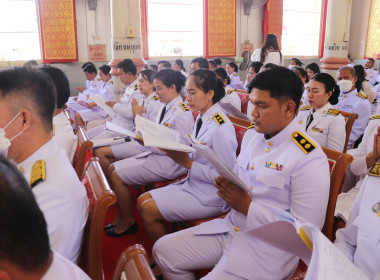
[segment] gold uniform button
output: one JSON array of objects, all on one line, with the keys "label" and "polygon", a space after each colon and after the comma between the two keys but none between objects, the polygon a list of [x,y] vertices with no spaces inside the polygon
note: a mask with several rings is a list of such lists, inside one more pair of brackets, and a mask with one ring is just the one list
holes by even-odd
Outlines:
[{"label": "gold uniform button", "polygon": [[250,170],[254,170],[254,165],[252,163],[250,166]]},{"label": "gold uniform button", "polygon": [[266,153],[269,153],[270,151],[269,147],[268,149],[267,147],[265,150]]},{"label": "gold uniform button", "polygon": [[209,121],[210,119],[210,117],[207,117],[206,120]]},{"label": "gold uniform button", "polygon": [[253,187],[251,186],[249,186],[249,190],[253,190]]},{"label": "gold uniform button", "polygon": [[237,226],[236,225],[234,229],[235,231],[236,232],[237,232],[241,229]]},{"label": "gold uniform button", "polygon": [[22,166],[18,166],[20,167],[18,168],[20,173],[23,173],[24,171]]},{"label": "gold uniform button", "polygon": [[269,140],[268,144],[271,148],[273,145],[274,144],[270,141]]}]

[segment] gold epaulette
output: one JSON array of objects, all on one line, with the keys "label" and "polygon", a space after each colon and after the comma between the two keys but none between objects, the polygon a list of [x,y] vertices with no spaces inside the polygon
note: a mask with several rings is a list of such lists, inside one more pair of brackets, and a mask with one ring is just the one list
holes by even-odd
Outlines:
[{"label": "gold epaulette", "polygon": [[153,97],[154,102],[155,101],[159,99],[158,98],[155,94]]},{"label": "gold epaulette", "polygon": [[368,174],[368,175],[378,177],[380,177],[380,164],[378,161],[377,164],[376,162],[370,170]]},{"label": "gold epaulette", "polygon": [[110,84],[113,84],[113,81],[111,79]]},{"label": "gold epaulette", "polygon": [[293,132],[291,136],[292,140],[297,144],[306,155],[316,148],[316,145],[313,143],[302,134],[301,132],[297,131],[295,132]]},{"label": "gold epaulette", "polygon": [[182,101],[180,104],[181,108],[185,111],[189,111],[189,109]]},{"label": "gold epaulette", "polygon": [[363,99],[367,99],[367,96],[359,92],[358,91],[357,96],[358,96]]},{"label": "gold epaulette", "polygon": [[227,90],[227,94],[231,94],[233,91],[234,90]]},{"label": "gold epaulette", "polygon": [[138,84],[135,84],[134,89],[135,91],[139,89]]},{"label": "gold epaulette", "polygon": [[369,120],[380,119],[380,115],[375,115]]},{"label": "gold epaulette", "polygon": [[250,126],[249,124],[248,129],[254,128],[255,126],[255,124],[254,123],[250,123]]},{"label": "gold epaulette", "polygon": [[311,106],[305,106],[301,107],[300,111],[306,111],[311,109]]},{"label": "gold epaulette", "polygon": [[328,114],[336,116],[340,114],[340,110],[335,109],[331,108],[330,108],[327,113]]},{"label": "gold epaulette", "polygon": [[30,182],[30,186],[31,188],[35,187],[38,183],[43,181],[46,179],[45,162],[44,160],[38,160],[33,166],[31,172]]},{"label": "gold epaulette", "polygon": [[101,81],[101,78],[98,78],[97,81]]},{"label": "gold epaulette", "polygon": [[225,124],[225,119],[218,113],[216,113],[213,117],[213,118],[218,124],[219,125],[223,124],[224,122]]}]

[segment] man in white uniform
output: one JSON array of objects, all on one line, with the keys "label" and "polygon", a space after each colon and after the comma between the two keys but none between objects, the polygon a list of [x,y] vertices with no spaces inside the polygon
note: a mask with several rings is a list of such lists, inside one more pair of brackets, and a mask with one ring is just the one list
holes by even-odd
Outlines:
[{"label": "man in white uniform", "polygon": [[0,212],[1,210],[0,221],[1,226],[0,235],[0,279],[28,279],[65,280],[69,279],[74,280],[89,280],[89,277],[74,264],[59,254],[50,250],[46,221],[24,177],[4,157],[0,156]]},{"label": "man in white uniform", "polygon": [[371,107],[369,102],[366,96],[362,94],[357,92],[355,85],[357,78],[355,71],[352,67],[344,66],[338,70],[337,75],[337,83],[339,87],[341,92],[338,103],[334,106],[336,109],[350,113],[354,113],[358,114],[358,118],[353,125],[348,144],[348,148],[349,150],[352,146],[363,134],[371,115]]},{"label": "man in white uniform", "polygon": [[[55,107],[55,98],[56,92],[53,84],[47,75],[40,71],[23,68],[0,71],[0,128],[0,150],[15,162],[19,170],[23,173],[33,192],[47,222],[51,248],[74,262],[78,261],[83,233],[87,218],[88,210],[88,201],[85,188],[78,178],[64,151],[60,149],[52,138],[52,120]],[[29,229],[20,223],[20,230],[28,231]],[[5,132],[1,133],[2,128]]]},{"label": "man in white uniform", "polygon": [[368,59],[364,66],[365,70],[366,74],[367,72],[366,78],[371,85],[373,86],[376,82],[378,75],[379,77],[379,72],[378,70],[374,68],[375,60],[372,58],[368,58]]},{"label": "man in white uniform", "polygon": [[299,106],[303,87],[302,83],[295,73],[285,67],[277,67],[258,74],[250,84],[250,98],[254,106],[252,114],[255,127],[247,130],[242,143],[242,148],[235,167],[235,174],[249,186],[246,192],[222,177],[216,178],[215,184],[217,193],[227,202],[232,209],[226,218],[213,220],[194,227],[165,236],[156,242],[153,249],[153,254],[166,280],[195,279],[191,271],[198,268],[215,268],[204,279],[290,279],[298,263],[298,259],[290,254],[270,246],[245,234],[249,230],[277,220],[277,217],[263,206],[270,205],[289,212],[301,222],[311,222],[319,228],[323,226],[329,193],[330,178],[327,159],[321,148],[312,139],[308,139],[307,134],[303,134],[295,116]]}]

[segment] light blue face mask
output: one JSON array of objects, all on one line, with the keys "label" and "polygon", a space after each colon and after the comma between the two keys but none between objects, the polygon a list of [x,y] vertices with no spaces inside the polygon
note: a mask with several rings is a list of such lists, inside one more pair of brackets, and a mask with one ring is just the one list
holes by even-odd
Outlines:
[{"label": "light blue face mask", "polygon": [[14,116],[8,123],[8,124],[3,127],[5,128],[0,128],[0,154],[4,156],[5,157],[7,157],[8,153],[8,150],[11,144],[11,140],[12,141],[16,138],[23,133],[23,130],[10,139],[6,138],[5,134],[5,130],[20,114],[20,112]]}]

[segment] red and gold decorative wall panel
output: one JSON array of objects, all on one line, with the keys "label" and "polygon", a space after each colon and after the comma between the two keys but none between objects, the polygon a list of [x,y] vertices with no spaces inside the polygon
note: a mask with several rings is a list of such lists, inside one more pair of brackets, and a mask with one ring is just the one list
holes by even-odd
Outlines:
[{"label": "red and gold decorative wall panel", "polygon": [[369,20],[366,44],[365,53],[365,57],[372,57],[378,59],[380,59],[380,39],[379,41],[380,35],[380,0],[372,0]]}]

